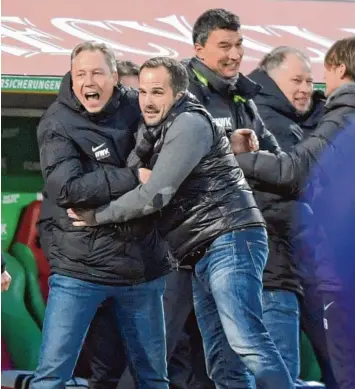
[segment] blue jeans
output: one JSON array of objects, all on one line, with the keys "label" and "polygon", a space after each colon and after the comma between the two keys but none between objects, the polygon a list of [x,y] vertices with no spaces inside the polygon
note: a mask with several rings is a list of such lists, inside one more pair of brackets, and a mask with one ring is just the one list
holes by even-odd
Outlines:
[{"label": "blue jeans", "polygon": [[296,293],[283,290],[270,290],[264,289],[263,294],[263,322],[287,367],[294,383],[298,379],[300,371],[300,346],[299,342],[300,326],[300,317],[299,302]]},{"label": "blue jeans", "polygon": [[[204,256],[197,264],[195,268],[195,276],[193,280],[193,295],[196,314],[203,341],[208,375],[214,382],[217,389],[238,388],[252,388],[252,381],[247,368],[255,375],[256,384],[264,389],[293,389],[294,385],[282,359],[262,321],[262,276],[268,253],[267,235],[265,229],[261,227],[254,227],[228,233],[217,238],[211,245]],[[238,374],[244,370],[244,375]]]},{"label": "blue jeans", "polygon": [[65,389],[65,383],[71,377],[87,331],[99,305],[108,298],[112,297],[114,301],[117,326],[123,341],[136,384],[136,388],[149,389],[169,389],[167,374],[165,332],[163,305],[162,299],[165,287],[165,278],[161,278],[134,286],[123,286],[119,287],[96,284],[60,275],[52,275],[49,282],[50,290],[43,328],[43,337],[38,368],[36,369],[30,389]]}]

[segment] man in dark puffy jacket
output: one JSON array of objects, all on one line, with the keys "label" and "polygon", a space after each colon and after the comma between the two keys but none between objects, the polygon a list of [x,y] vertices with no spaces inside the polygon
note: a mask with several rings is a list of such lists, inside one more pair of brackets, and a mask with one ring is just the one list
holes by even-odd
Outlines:
[{"label": "man in dark puffy jacket", "polygon": [[[269,242],[269,255],[263,278],[263,320],[270,333],[286,364],[294,381],[298,378],[300,370],[299,345],[299,334],[300,312],[299,301],[303,296],[302,290],[297,270],[297,260],[295,256],[294,237],[295,227],[294,209],[296,205],[296,201],[288,196],[281,196],[255,190],[254,194],[258,205],[267,223]],[[259,67],[248,76],[254,81],[263,87],[254,99],[261,117],[269,131],[275,136],[279,145],[284,152],[289,152],[297,144],[311,135],[323,114],[324,100],[319,99],[321,94],[317,92],[312,99],[313,83],[310,59],[300,51],[291,47],[281,46],[266,54],[260,63]],[[303,205],[306,210],[310,210],[308,203]],[[318,330],[322,334],[322,326]],[[304,234],[301,228],[299,233]],[[317,315],[321,319],[323,315]],[[322,319],[318,323],[322,325]]]},{"label": "man in dark puffy jacket", "polygon": [[51,246],[48,252],[51,267],[50,290],[43,329],[43,339],[39,364],[31,384],[31,389],[64,388],[66,380],[70,379],[88,327],[99,305],[109,298],[113,299],[117,331],[121,335],[137,386],[144,388],[168,388],[165,352],[165,335],[162,299],[165,286],[163,275],[170,271],[166,243],[160,239],[154,220],[150,218],[137,222],[124,223],[118,226],[112,224],[99,227],[74,228],[65,209],[75,206],[83,209],[106,204],[139,185],[139,175],[136,169],[125,167],[127,157],[134,145],[134,137],[140,116],[136,93],[117,84],[118,79],[113,51],[104,44],[85,41],[73,50],[71,58],[71,72],[64,77],[57,99],[42,117],[38,129],[38,139],[42,170],[45,182],[45,196],[49,202],[53,220]]},{"label": "man in dark puffy jacket", "polygon": [[172,253],[182,265],[187,264],[194,266],[193,292],[196,315],[203,339],[208,374],[218,387],[231,387],[250,388],[248,377],[241,377],[236,373],[244,364],[255,374],[257,384],[265,388],[295,388],[283,361],[262,322],[261,279],[267,256],[267,238],[262,217],[251,192],[235,159],[224,130],[214,125],[212,118],[191,94],[187,93],[188,77],[185,67],[173,59],[160,57],[144,62],[140,71],[140,105],[144,119],[138,133],[135,154],[140,165],[140,173],[145,175],[144,184],[97,210],[80,212],[68,211],[76,226],[122,222],[156,213],[160,216],[158,222],[161,233],[169,243]]},{"label": "man in dark puffy jacket", "polygon": [[[329,50],[325,58],[325,75],[327,100],[325,106],[325,113],[316,130],[308,139],[295,146],[293,151],[276,156],[269,153],[259,152],[252,154],[247,153],[237,156],[238,161],[248,177],[258,180],[258,189],[279,193],[298,194],[303,187],[307,187],[307,193],[312,189],[313,196],[308,195],[307,199],[313,207],[317,207],[317,194],[324,192],[333,181],[331,176],[335,172],[325,170],[319,162],[323,154],[330,150],[334,156],[343,154],[341,143],[337,142],[337,136],[350,126],[350,131],[354,130],[353,123],[355,116],[355,38],[351,37],[336,42]],[[325,326],[328,346],[332,367],[339,388],[346,389],[355,387],[353,371],[354,361],[354,346],[351,342],[353,335],[346,332],[349,325],[348,318],[352,317],[354,308],[348,304],[340,305],[342,309],[337,309],[337,304],[345,296],[353,291],[354,267],[348,267],[348,272],[342,269],[340,278],[336,263],[344,261],[332,255],[333,248],[332,243],[328,249],[329,237],[322,239],[318,233],[323,227],[321,222],[311,240],[315,246],[319,242],[315,249],[315,258],[304,257],[310,263],[304,263],[304,267],[315,273],[318,288],[324,295],[324,308],[326,319]],[[313,168],[318,168],[317,181],[308,188],[307,179]],[[335,309],[342,318],[329,314],[331,309]],[[345,323],[344,332],[340,330],[339,323]],[[328,328],[335,329],[330,332]],[[345,186],[342,190],[347,191]],[[332,295],[333,300],[329,301]]]}]

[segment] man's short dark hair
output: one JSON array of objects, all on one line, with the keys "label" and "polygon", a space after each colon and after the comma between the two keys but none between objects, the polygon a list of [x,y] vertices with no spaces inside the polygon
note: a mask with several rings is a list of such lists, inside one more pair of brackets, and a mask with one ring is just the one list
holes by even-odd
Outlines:
[{"label": "man's short dark hair", "polygon": [[141,73],[143,69],[148,68],[152,69],[160,67],[164,67],[168,72],[170,76],[170,85],[172,89],[175,97],[177,93],[186,91],[189,85],[189,80],[187,72],[185,66],[178,61],[172,58],[166,57],[156,57],[150,59],[143,63],[140,69],[139,74]]},{"label": "man's short dark hair", "polygon": [[116,61],[117,65],[117,71],[119,76],[138,76],[139,74],[139,66],[135,63],[134,62],[129,60],[123,61],[118,60]]},{"label": "man's short dark hair", "polygon": [[211,9],[201,14],[195,23],[193,29],[193,43],[203,46],[205,45],[211,32],[215,30],[222,29],[237,31],[239,30],[241,26],[239,17],[233,13],[225,9]]},{"label": "man's short dark hair", "polygon": [[331,46],[326,55],[324,61],[325,67],[329,68],[333,66],[338,66],[344,64],[346,68],[345,76],[349,77],[353,81],[355,81],[355,37],[353,36],[351,37],[342,39],[337,41]]}]

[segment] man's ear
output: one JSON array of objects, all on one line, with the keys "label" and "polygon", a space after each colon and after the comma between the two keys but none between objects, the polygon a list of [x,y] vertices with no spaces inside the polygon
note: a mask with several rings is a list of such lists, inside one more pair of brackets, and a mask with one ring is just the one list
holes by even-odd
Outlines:
[{"label": "man's ear", "polygon": [[345,64],[340,64],[337,69],[339,73],[340,78],[343,79],[346,77],[347,69]]},{"label": "man's ear", "polygon": [[117,72],[113,72],[113,77],[115,84],[117,84],[119,80],[119,77]]},{"label": "man's ear", "polygon": [[196,43],[195,42],[194,47],[195,54],[199,59],[204,60],[204,46],[200,45],[202,44]]},{"label": "man's ear", "polygon": [[180,93],[179,91],[176,95],[175,100],[177,101],[182,97],[184,97],[182,96],[186,93],[182,91]]}]

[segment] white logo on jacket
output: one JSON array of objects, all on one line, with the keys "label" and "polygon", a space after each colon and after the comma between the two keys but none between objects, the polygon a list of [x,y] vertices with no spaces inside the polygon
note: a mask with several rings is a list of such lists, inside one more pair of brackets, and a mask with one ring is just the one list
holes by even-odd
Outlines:
[{"label": "white logo on jacket", "polygon": [[231,129],[232,127],[231,117],[223,117],[219,118],[213,118],[213,120],[216,125],[225,129]]},{"label": "white logo on jacket", "polygon": [[108,149],[109,148],[103,148],[105,145],[105,143],[103,143],[95,147],[93,145],[92,150],[93,151],[97,160],[99,160],[110,157],[111,154],[110,153]]}]

